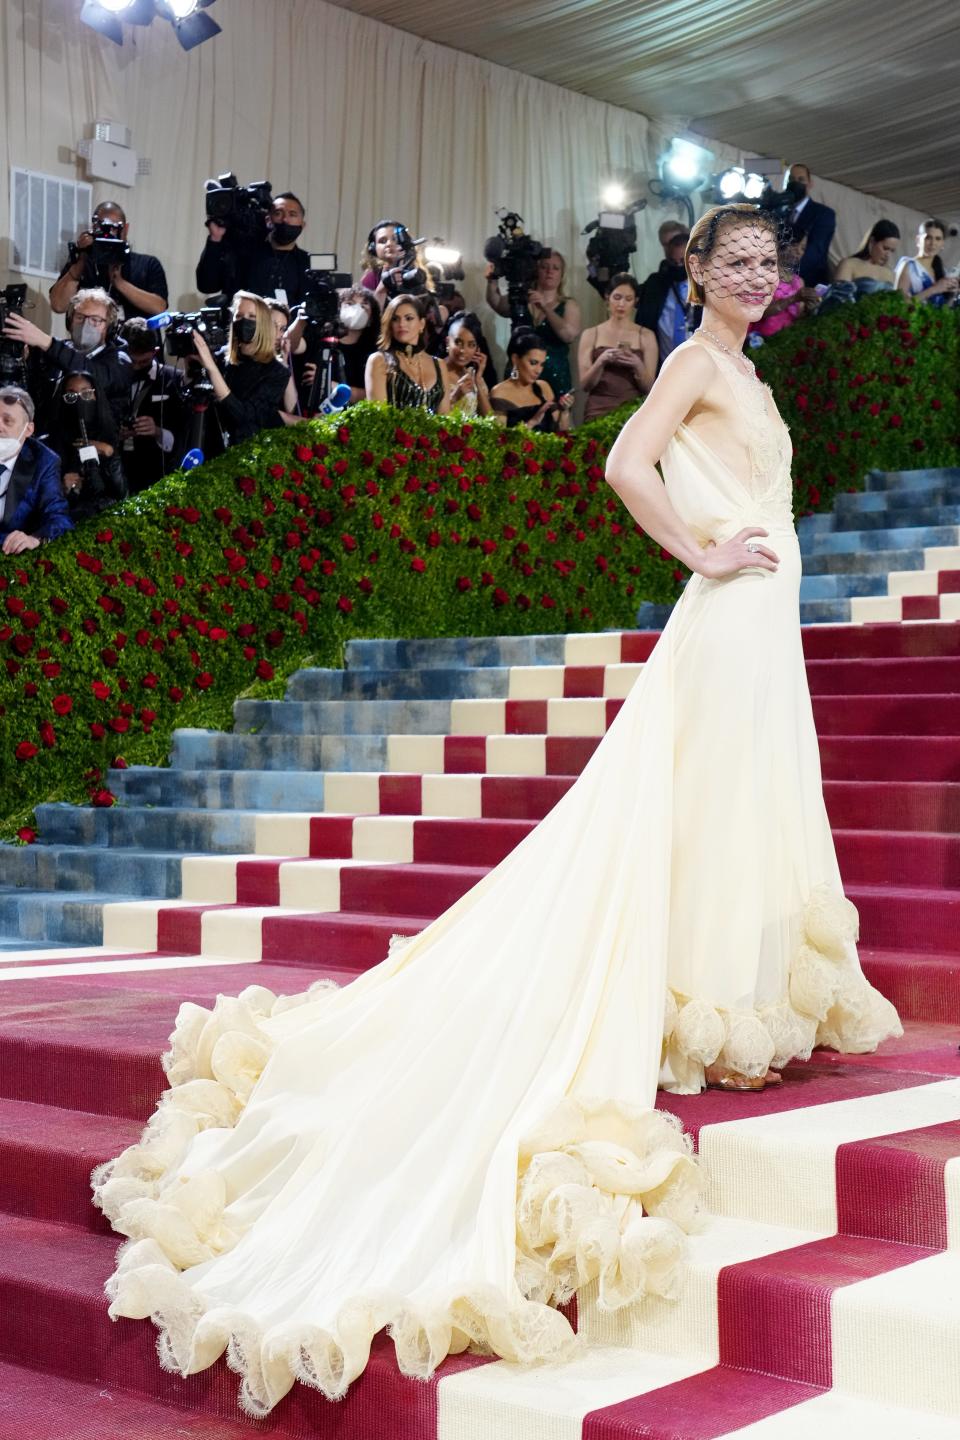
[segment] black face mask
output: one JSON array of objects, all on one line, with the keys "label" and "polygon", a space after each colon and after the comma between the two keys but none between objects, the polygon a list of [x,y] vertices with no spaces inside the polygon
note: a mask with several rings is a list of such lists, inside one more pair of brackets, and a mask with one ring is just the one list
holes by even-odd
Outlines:
[{"label": "black face mask", "polygon": [[304,227],[286,222],[282,222],[272,227],[271,238],[276,245],[284,246],[294,243],[299,237]]},{"label": "black face mask", "polygon": [[794,198],[795,203],[802,201],[807,195],[807,185],[805,182],[792,178],[788,182],[785,188],[786,192]]},{"label": "black face mask", "polygon": [[233,320],[233,333],[238,344],[242,345],[249,344],[254,340],[256,332],[256,319],[248,317],[244,317]]}]

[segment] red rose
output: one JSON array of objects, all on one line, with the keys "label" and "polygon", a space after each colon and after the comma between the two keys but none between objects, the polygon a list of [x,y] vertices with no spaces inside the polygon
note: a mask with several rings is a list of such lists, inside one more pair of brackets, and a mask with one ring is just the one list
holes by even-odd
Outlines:
[{"label": "red rose", "polygon": [[350,432],[348,426],[340,426],[337,431],[337,439],[342,444],[348,443],[350,436]]},{"label": "red rose", "polygon": [[38,754],[39,747],[31,742],[27,741],[22,741],[17,746],[15,752],[16,759],[21,761],[30,759]]},{"label": "red rose", "polygon": [[272,680],[275,675],[275,670],[268,660],[260,659],[256,667],[256,673],[259,678],[266,681]]},{"label": "red rose", "polygon": [[152,725],[156,719],[156,712],[148,708],[142,708],[140,712],[140,720],[145,729]]},{"label": "red rose", "polygon": [[424,573],[426,566],[425,562],[421,557],[417,556],[411,561],[410,569],[416,573]]},{"label": "red rose", "polygon": [[170,699],[176,703],[179,703],[183,698],[184,693],[180,687],[176,686],[170,686],[168,692]]},{"label": "red rose", "polygon": [[348,552],[356,551],[358,542],[354,536],[345,533],[340,537],[344,548]]},{"label": "red rose", "polygon": [[348,597],[341,594],[338,599],[337,603],[339,610],[345,613],[350,613],[353,608],[353,601]]},{"label": "red rose", "polygon": [[128,768],[128,763],[123,756],[117,756],[110,762],[111,768],[120,769],[124,769]]},{"label": "red rose", "polygon": [[104,788],[95,790],[91,793],[90,800],[91,805],[100,808],[108,808],[114,804],[116,798],[110,790]]},{"label": "red rose", "polygon": [[129,728],[129,720],[127,716],[119,715],[111,718],[109,722],[109,727],[116,733],[126,733]]},{"label": "red rose", "polygon": [[15,635],[11,642],[11,646],[18,655],[22,656],[26,656],[33,647],[33,639],[29,635],[23,634]]},{"label": "red rose", "polygon": [[195,677],[195,683],[197,687],[202,690],[208,689],[213,684],[213,677],[209,672],[203,671]]},{"label": "red rose", "polygon": [[52,707],[57,715],[64,716],[69,714],[73,707],[73,700],[68,694],[60,694],[55,696],[52,702]]},{"label": "red rose", "polygon": [[299,445],[295,448],[296,458],[300,461],[305,463],[313,460],[314,456],[313,448],[309,446]]},{"label": "red rose", "polygon": [[99,722],[93,722],[89,725],[91,736],[95,739],[101,739],[106,735],[105,727]]},{"label": "red rose", "polygon": [[111,686],[105,682],[99,681],[93,681],[91,687],[94,697],[100,700],[105,700],[111,695]]},{"label": "red rose", "polygon": [[53,597],[50,601],[50,606],[54,613],[60,615],[65,614],[69,607],[66,601],[59,597]]},{"label": "red rose", "polygon": [[37,838],[37,832],[33,829],[29,827],[21,827],[17,833],[17,837],[23,844],[31,844],[35,842]]},{"label": "red rose", "polygon": [[23,693],[26,698],[34,698],[38,693],[38,685],[34,682],[27,682],[24,686]]},{"label": "red rose", "polygon": [[51,722],[45,721],[39,726],[39,732],[41,740],[45,748],[54,748],[56,741],[56,733]]},{"label": "red rose", "polygon": [[385,478],[392,478],[396,472],[396,466],[392,460],[388,457],[381,460],[378,469],[380,474]]},{"label": "red rose", "polygon": [[544,594],[541,598],[541,607],[548,609],[555,608],[556,602],[548,594]]},{"label": "red rose", "polygon": [[158,681],[157,675],[152,672],[150,672],[144,676],[141,682],[144,688],[152,689],[156,688]]},{"label": "red rose", "polygon": [[212,627],[209,632],[209,637],[212,641],[221,642],[227,640],[229,637],[228,631],[221,627]]},{"label": "red rose", "polygon": [[509,593],[500,587],[496,587],[493,593],[493,601],[494,605],[500,607],[509,603],[510,599]]},{"label": "red rose", "polygon": [[466,576],[459,576],[456,582],[457,588],[460,592],[469,591],[472,587],[472,582],[470,578]]},{"label": "red rose", "polygon": [[891,428],[900,428],[903,423],[903,418],[899,413],[895,413],[890,416],[889,424]]}]

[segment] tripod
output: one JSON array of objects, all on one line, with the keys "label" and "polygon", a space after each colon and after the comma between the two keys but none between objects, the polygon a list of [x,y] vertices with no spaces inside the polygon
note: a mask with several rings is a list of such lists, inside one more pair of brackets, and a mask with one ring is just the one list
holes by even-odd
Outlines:
[{"label": "tripod", "polygon": [[317,336],[313,333],[308,333],[307,358],[313,360],[316,367],[314,376],[304,410],[307,417],[311,417],[317,414],[321,404],[344,379],[345,367],[339,338],[328,335]]}]

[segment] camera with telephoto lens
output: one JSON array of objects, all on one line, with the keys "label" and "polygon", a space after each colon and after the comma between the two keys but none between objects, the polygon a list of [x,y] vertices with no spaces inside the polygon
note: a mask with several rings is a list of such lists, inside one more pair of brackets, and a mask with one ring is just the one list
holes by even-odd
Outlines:
[{"label": "camera with telephoto lens", "polygon": [[24,357],[24,346],[22,341],[1,335],[10,315],[22,316],[27,292],[27,284],[8,284],[0,293],[0,380],[4,383],[14,383],[22,384],[25,371]]},{"label": "camera with telephoto lens", "polygon": [[231,313],[227,304],[206,306],[195,312],[186,313],[180,312],[171,314],[165,337],[168,354],[175,358],[186,358],[195,357],[194,335],[199,332],[204,338],[213,354],[227,343],[231,320]]},{"label": "camera with telephoto lens", "polygon": [[538,263],[542,258],[550,254],[550,249],[525,234],[523,218],[516,212],[497,211],[500,221],[497,235],[490,237],[484,244],[484,256],[493,266],[492,279],[506,278],[511,321],[515,324],[530,320],[528,309],[529,291],[536,287]]},{"label": "camera with telephoto lens", "polygon": [[338,290],[352,287],[353,277],[348,273],[337,271],[337,254],[311,254],[310,259],[310,268],[306,270],[304,278],[304,297],[299,307],[299,314],[313,327],[320,327],[326,335],[341,337],[348,332],[339,319],[340,296]]},{"label": "camera with telephoto lens", "polygon": [[596,219],[587,225],[582,233],[591,237],[586,248],[588,281],[602,297],[606,296],[610,281],[614,275],[629,270],[629,258],[637,249],[637,231],[635,215],[646,208],[647,200],[641,199],[624,209],[606,209],[601,211]]},{"label": "camera with telephoto lens", "polygon": [[235,174],[228,172],[207,180],[205,188],[206,218],[224,227],[226,231],[224,242],[240,247],[254,245],[267,239],[267,223],[273,203],[271,182],[259,181],[244,186],[240,185]]},{"label": "camera with telephoto lens", "polygon": [[123,260],[130,254],[130,247],[123,235],[124,221],[97,218],[92,226],[93,242],[89,253],[98,269],[122,264]]}]

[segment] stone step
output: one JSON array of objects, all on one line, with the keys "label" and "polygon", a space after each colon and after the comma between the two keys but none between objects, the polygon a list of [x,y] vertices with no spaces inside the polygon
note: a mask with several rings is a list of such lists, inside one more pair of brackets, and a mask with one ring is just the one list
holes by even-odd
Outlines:
[{"label": "stone step", "polygon": [[879,573],[873,574],[808,574],[802,577],[800,587],[800,604],[822,600],[843,600],[855,596],[866,596],[883,595],[887,593],[887,575]]},{"label": "stone step", "polygon": [[165,807],[178,806],[189,808],[217,810],[316,810],[324,807],[324,772],[320,770],[213,770],[132,766],[125,770],[111,773],[109,779],[111,789],[125,805]]},{"label": "stone step", "polygon": [[[885,577],[891,570],[924,570],[926,562],[924,548],[879,550],[852,548],[843,551],[804,554],[802,568],[804,576],[823,574],[879,574]],[[855,532],[843,532],[847,537]]]},{"label": "stone step", "polygon": [[893,523],[898,528],[924,528],[960,525],[960,486],[957,486],[957,499],[947,499],[939,503],[935,497],[924,495],[922,503],[877,506],[852,508],[838,503],[833,511],[800,518],[797,529],[802,551],[806,551],[812,535],[838,531],[889,528]]},{"label": "stone step", "polygon": [[960,481],[960,467],[942,467],[938,468],[887,472],[876,470],[867,473],[865,488],[869,491],[885,491],[921,490],[940,483],[954,483]]},{"label": "stone step", "polygon": [[234,704],[235,732],[292,735],[430,733],[449,728],[452,700],[340,700],[302,702],[262,700],[240,700]]},{"label": "stone step", "polygon": [[387,758],[387,740],[383,734],[335,735],[240,734],[194,729],[182,729],[174,732],[171,754],[171,767],[195,771],[256,770],[275,772],[384,768]]},{"label": "stone step", "polygon": [[524,665],[565,663],[565,635],[528,635],[527,636],[411,638],[350,640],[345,647],[345,663],[348,670],[440,667]]},{"label": "stone step", "polygon": [[[4,846],[0,851],[0,868],[5,888],[54,892],[111,892],[133,896],[179,897],[181,890],[181,866],[184,853],[175,851],[149,851],[139,847],[111,847],[42,843],[17,847]],[[167,823],[163,828],[169,830],[172,822],[176,824],[178,812],[167,810],[161,812]]]},{"label": "stone step", "polygon": [[340,700],[402,700],[447,699],[466,694],[482,698],[507,696],[509,687],[510,667],[484,665],[421,669],[411,668],[343,670],[309,668],[296,672],[288,683],[285,700],[289,702]]},{"label": "stone step", "polygon": [[77,807],[61,803],[39,805],[36,810],[39,831],[46,846],[59,845],[82,847],[134,847],[141,850],[177,851],[181,854],[190,853],[246,852],[253,849],[257,816],[257,811],[154,808],[150,806],[116,806],[108,808]]},{"label": "stone step", "polygon": [[816,532],[808,537],[805,553],[818,554],[855,553],[861,551],[913,550],[939,546],[956,546],[960,541],[960,527],[952,524],[914,527],[908,525]]}]

